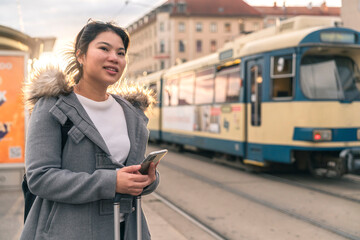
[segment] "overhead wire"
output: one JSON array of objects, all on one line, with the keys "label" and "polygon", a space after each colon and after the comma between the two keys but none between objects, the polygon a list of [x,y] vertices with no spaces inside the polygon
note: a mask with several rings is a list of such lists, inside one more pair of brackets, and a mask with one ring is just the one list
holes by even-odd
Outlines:
[{"label": "overhead wire", "polygon": [[20,0],[16,0],[18,14],[19,20],[20,29],[23,33],[24,31],[24,25],[22,13]]}]

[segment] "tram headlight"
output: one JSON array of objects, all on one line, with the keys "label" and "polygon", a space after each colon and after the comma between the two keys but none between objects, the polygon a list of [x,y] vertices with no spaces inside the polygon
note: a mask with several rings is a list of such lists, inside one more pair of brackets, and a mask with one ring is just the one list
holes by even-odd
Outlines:
[{"label": "tram headlight", "polygon": [[313,140],[316,141],[331,141],[332,139],[332,134],[331,130],[325,129],[327,130],[321,129],[323,130],[313,130]]}]

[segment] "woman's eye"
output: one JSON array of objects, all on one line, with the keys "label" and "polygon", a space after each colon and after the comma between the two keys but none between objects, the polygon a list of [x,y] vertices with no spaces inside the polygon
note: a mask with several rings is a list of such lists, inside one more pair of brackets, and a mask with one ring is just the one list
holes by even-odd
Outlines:
[{"label": "woman's eye", "polygon": [[126,54],[123,52],[119,52],[118,55],[123,56]]},{"label": "woman's eye", "polygon": [[107,51],[109,50],[105,47],[100,47],[101,50]]}]

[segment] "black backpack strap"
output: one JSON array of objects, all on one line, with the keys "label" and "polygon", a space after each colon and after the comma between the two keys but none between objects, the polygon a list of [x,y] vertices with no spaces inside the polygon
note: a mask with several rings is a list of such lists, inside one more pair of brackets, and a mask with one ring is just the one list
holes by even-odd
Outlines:
[{"label": "black backpack strap", "polygon": [[67,140],[69,130],[72,128],[73,124],[69,118],[68,118],[64,125],[62,126],[61,127],[62,145],[62,150],[63,150]]},{"label": "black backpack strap", "polygon": [[24,223],[25,223],[27,216],[31,208],[33,203],[35,200],[36,196],[30,192],[29,188],[28,187],[26,176],[26,174],[24,174],[23,179],[22,185],[22,189],[24,197],[24,205],[25,203],[24,210]]}]

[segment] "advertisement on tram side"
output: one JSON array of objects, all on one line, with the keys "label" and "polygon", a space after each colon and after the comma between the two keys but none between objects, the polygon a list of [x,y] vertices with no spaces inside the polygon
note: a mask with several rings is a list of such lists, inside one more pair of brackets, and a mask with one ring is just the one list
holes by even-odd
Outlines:
[{"label": "advertisement on tram side", "polygon": [[25,130],[25,114],[22,93],[22,87],[25,79],[26,67],[25,63],[26,59],[26,55],[22,53],[16,53],[0,52],[0,164],[24,163]]}]

